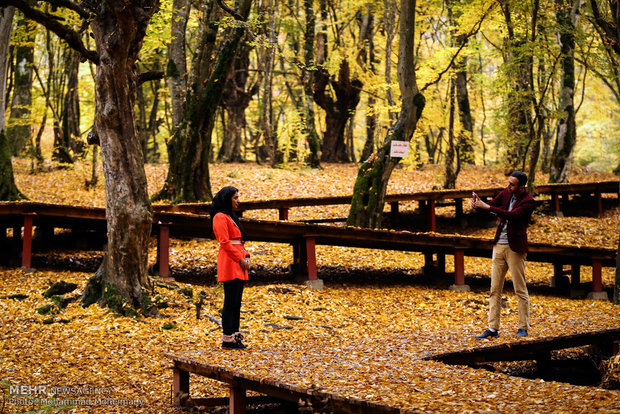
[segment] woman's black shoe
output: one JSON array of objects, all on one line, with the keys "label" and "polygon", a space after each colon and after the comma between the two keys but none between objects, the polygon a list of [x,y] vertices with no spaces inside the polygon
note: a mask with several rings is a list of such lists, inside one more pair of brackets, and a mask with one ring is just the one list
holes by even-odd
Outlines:
[{"label": "woman's black shoe", "polygon": [[222,342],[222,348],[227,349],[245,349],[248,347],[240,341],[235,341],[233,342]]}]

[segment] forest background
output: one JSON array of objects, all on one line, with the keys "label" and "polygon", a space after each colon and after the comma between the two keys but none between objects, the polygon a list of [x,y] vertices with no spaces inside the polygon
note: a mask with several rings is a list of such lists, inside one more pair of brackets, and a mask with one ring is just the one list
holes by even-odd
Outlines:
[{"label": "forest background", "polygon": [[[617,117],[615,113],[620,94],[617,59],[620,54],[617,3],[546,2],[476,1],[417,2],[410,0],[376,2],[292,1],[238,1],[232,8],[222,1],[74,2],[1,0],[0,36],[4,37],[1,53],[0,95],[9,111],[6,134],[0,133],[0,200],[24,197],[14,183],[11,156],[31,154],[33,170],[46,168],[40,142],[50,116],[54,139],[51,159],[63,168],[91,153],[93,173],[86,186],[96,185],[97,145],[101,145],[105,180],[108,229],[107,255],[92,285],[99,292],[105,282],[117,287],[123,297],[139,308],[146,279],[147,247],[152,219],[144,163],[168,160],[167,180],[151,201],[193,202],[211,200],[210,162],[253,160],[276,167],[299,161],[318,168],[323,163],[362,161],[355,185],[347,225],[380,228],[387,182],[399,159],[388,155],[393,140],[410,141],[409,165],[442,163],[444,167],[443,188],[454,188],[463,164],[500,164],[506,173],[518,169],[527,171],[534,186],[537,171],[548,172],[550,182],[566,182],[577,150],[582,147],[581,162],[609,169],[618,164]],[[5,111],[1,113],[0,131],[4,131]]]},{"label": "forest background", "polygon": [[[461,163],[492,165],[547,172],[557,169],[550,181],[567,181],[560,159],[605,171],[618,170],[620,150],[620,87],[617,59],[600,29],[594,23],[590,2],[543,1],[525,2],[451,1],[423,1],[416,5],[415,73],[427,103],[412,141],[407,164],[450,164],[457,172]],[[310,159],[308,108],[304,109],[304,76],[312,75],[313,118],[320,141],[321,162],[356,162],[367,159],[377,149],[399,110],[396,78],[398,6],[394,1],[359,2],[355,1],[279,2],[267,0],[254,3],[217,107],[208,161],[256,161],[278,166]],[[78,159],[96,157],[97,146],[88,146],[87,137],[95,120],[94,64],[80,61],[79,54],[52,32],[17,13],[8,53],[9,72],[6,93],[7,135],[13,156],[31,156],[37,169],[49,167],[40,145],[42,134],[54,134],[52,160],[55,166],[66,166]],[[166,146],[180,121],[174,93],[189,87],[182,80],[196,75],[197,53],[204,52],[209,37],[199,36],[205,21],[221,33],[236,21],[209,2],[163,0],[149,27],[138,59],[139,72],[150,75],[136,89],[136,120],[145,162],[167,162],[168,153]],[[565,80],[573,65],[574,130],[563,136]],[[38,1],[60,21],[79,27],[80,21],[73,12]],[[310,45],[313,56],[306,57],[309,17],[315,18],[315,42]],[[225,37],[207,49],[215,60]],[[89,46],[93,39],[84,31],[83,42]],[[454,180],[445,177],[445,187],[454,187]],[[185,63],[174,65],[180,54]],[[561,38],[570,34],[572,43]]]}]

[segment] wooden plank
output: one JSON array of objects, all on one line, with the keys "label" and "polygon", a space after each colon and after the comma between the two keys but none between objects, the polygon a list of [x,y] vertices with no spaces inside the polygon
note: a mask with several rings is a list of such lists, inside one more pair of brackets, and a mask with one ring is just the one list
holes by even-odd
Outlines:
[{"label": "wooden plank", "polygon": [[604,330],[582,333],[578,334],[544,338],[476,348],[434,355],[423,358],[427,360],[434,360],[453,365],[473,365],[492,362],[526,360],[536,360],[539,356],[554,350],[562,349],[594,344],[612,346],[614,342],[620,340],[620,328]]}]

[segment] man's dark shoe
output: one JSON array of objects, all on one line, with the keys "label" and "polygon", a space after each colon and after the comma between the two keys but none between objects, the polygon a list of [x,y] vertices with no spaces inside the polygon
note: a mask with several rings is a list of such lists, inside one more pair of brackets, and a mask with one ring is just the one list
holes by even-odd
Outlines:
[{"label": "man's dark shoe", "polygon": [[527,337],[528,335],[528,331],[524,329],[518,329],[517,332],[516,336],[519,337]]},{"label": "man's dark shoe", "polygon": [[493,331],[489,329],[485,330],[482,334],[476,336],[476,339],[480,340],[481,339],[491,338],[495,338],[499,336],[499,335],[498,331]]}]

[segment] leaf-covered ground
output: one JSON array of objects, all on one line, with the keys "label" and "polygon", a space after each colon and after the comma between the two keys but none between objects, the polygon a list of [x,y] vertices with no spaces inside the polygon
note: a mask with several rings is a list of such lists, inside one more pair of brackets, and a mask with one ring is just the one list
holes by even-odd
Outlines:
[{"label": "leaf-covered ground", "polygon": [[[74,301],[54,315],[40,315],[34,310],[52,302],[41,295],[51,281],[63,280],[78,283],[78,289],[65,297],[73,298],[82,290],[90,273],[43,270],[31,273],[0,267],[0,378],[13,385],[41,385],[74,388],[60,390],[55,403],[74,403],[73,412],[170,412],[171,363],[163,356],[168,352],[189,354],[197,359],[253,375],[420,411],[439,412],[488,411],[511,412],[620,412],[620,392],[524,378],[421,360],[429,354],[513,341],[517,325],[516,298],[508,286],[505,291],[506,305],[502,314],[501,337],[496,341],[480,343],[473,338],[485,328],[490,260],[466,257],[466,273],[475,290],[467,293],[448,291],[443,282],[436,285],[420,276],[424,257],[414,253],[318,246],[319,271],[330,281],[322,292],[293,284],[269,283],[269,272],[281,274],[292,260],[291,246],[263,243],[249,244],[261,282],[246,287],[241,322],[251,348],[243,352],[220,350],[220,329],[208,316],[218,318],[224,291],[213,282],[217,244],[211,241],[175,240],[171,247],[172,273],[192,273],[199,284],[178,283],[179,287],[193,287],[193,299],[158,283],[153,298],[169,306],[160,310],[161,318],[136,319],[117,317],[94,305],[84,310]],[[237,186],[245,200],[350,194],[357,167],[350,165],[327,166],[324,170],[278,169],[236,164],[212,166],[214,189],[230,184]],[[533,288],[531,339],[620,326],[619,310],[609,302],[567,298],[539,293]],[[602,218],[537,216],[530,232],[531,240],[615,248],[618,241],[618,209],[613,209]],[[102,186],[87,192],[82,184],[89,175],[88,165],[78,165],[76,169],[29,175],[25,164],[17,162],[16,174],[19,187],[34,201],[103,206]],[[390,189],[391,193],[429,190],[441,183],[441,170],[437,168],[395,170]],[[506,180],[499,170],[477,167],[466,169],[458,181],[459,188],[502,186]],[[346,206],[292,209],[290,219],[346,216]],[[192,376],[192,395],[223,396],[226,391],[213,381]],[[549,265],[528,263],[527,278],[532,285],[546,286],[553,270]],[[150,193],[157,190],[165,178],[165,166],[147,166]],[[12,396],[7,382],[1,384],[5,403],[32,403],[34,395]],[[615,179],[610,175],[580,171],[571,177],[572,182]],[[197,321],[194,302],[201,291],[207,296],[201,319]],[[72,252],[69,260],[78,261],[100,256],[101,252]],[[489,238],[493,229],[470,229],[469,234]],[[33,405],[21,406],[5,406],[5,412],[32,410]],[[275,212],[253,212],[252,217],[275,219]],[[74,406],[91,398],[103,398],[98,405]],[[612,269],[604,269],[604,285],[612,285]],[[355,284],[355,276],[364,277],[365,282],[376,278],[376,283]],[[591,271],[584,267],[581,280],[589,281]],[[9,296],[18,294],[29,295],[23,301]],[[451,257],[447,257],[447,271],[452,269]],[[47,255],[67,256],[61,251]]]}]

